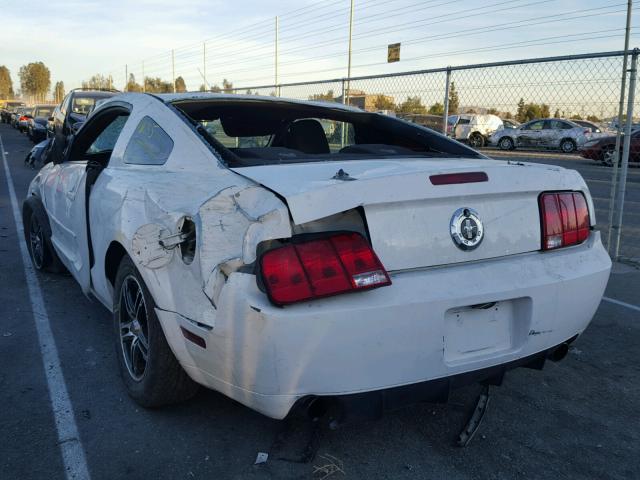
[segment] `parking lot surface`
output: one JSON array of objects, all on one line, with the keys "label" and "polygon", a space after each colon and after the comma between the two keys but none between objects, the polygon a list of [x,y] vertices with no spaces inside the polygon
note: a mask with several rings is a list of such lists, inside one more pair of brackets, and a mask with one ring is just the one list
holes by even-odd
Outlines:
[{"label": "parking lot surface", "polygon": [[[322,429],[312,443],[317,455],[308,463],[298,461],[308,443],[310,427],[300,420],[290,423],[271,420],[213,391],[204,390],[183,405],[145,411],[129,399],[118,376],[110,314],[99,304],[85,297],[71,277],[46,274],[37,276],[59,361],[79,437],[59,439],[45,372],[55,367],[43,361],[41,351],[52,345],[40,345],[36,322],[45,321],[32,302],[27,287],[18,231],[14,222],[6,168],[0,170],[0,356],[0,479],[67,479],[59,442],[74,442],[82,447],[92,479],[169,479],[314,478],[449,479],[638,478],[640,474],[638,415],[640,408],[640,364],[637,357],[640,342],[639,271],[628,264],[616,264],[605,297],[590,327],[572,346],[567,358],[559,363],[548,362],[543,371],[519,369],[508,373],[502,387],[492,387],[489,409],[475,438],[465,449],[453,446],[480,389],[476,385],[457,391],[447,405],[424,404],[389,413],[380,420],[346,426],[335,431]],[[583,174],[595,199],[599,224],[605,220],[609,170],[579,157],[535,156],[526,159],[575,168]],[[35,171],[24,166],[23,160],[31,145],[24,136],[2,123],[0,132],[12,183],[20,202]],[[631,240],[624,244],[629,257],[635,256],[640,229],[640,169],[631,170],[625,229]],[[259,451],[270,454],[266,463],[253,465]]]}]

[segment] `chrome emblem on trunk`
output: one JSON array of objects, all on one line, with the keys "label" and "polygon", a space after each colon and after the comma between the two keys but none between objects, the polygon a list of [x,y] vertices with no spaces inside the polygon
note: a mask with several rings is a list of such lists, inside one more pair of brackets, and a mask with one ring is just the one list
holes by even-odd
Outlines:
[{"label": "chrome emblem on trunk", "polygon": [[465,207],[456,210],[451,219],[450,224],[450,233],[455,244],[462,250],[472,250],[478,247],[482,241],[484,234],[484,228],[476,210]]}]

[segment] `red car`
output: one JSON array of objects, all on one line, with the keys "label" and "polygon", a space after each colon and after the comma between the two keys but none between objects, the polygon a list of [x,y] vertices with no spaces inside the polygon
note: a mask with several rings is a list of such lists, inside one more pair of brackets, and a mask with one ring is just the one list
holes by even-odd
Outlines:
[{"label": "red car", "polygon": [[[579,152],[582,157],[595,160],[610,166],[613,164],[613,159],[615,148],[616,136],[605,136],[587,142],[580,148]],[[631,133],[630,151],[629,162],[640,162],[640,130]],[[621,140],[623,142],[624,136]]]}]

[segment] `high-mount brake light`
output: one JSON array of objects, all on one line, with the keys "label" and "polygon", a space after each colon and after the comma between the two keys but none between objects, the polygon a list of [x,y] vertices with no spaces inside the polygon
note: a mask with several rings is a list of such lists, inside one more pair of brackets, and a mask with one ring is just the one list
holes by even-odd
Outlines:
[{"label": "high-mount brake light", "polygon": [[283,305],[355,291],[370,289],[392,284],[388,274],[368,242],[359,233],[341,233],[325,237],[290,244],[270,250],[263,254],[260,260],[262,279],[270,299],[274,304]]},{"label": "high-mount brake light", "polygon": [[588,207],[584,195],[580,192],[548,192],[540,195],[539,202],[542,230],[542,250],[550,250],[578,244],[586,240],[590,233],[590,221]]}]

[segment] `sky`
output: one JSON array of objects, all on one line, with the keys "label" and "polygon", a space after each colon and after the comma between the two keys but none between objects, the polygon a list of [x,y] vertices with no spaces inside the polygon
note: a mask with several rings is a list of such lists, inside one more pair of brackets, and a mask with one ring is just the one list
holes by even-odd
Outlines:
[{"label": "sky", "polygon": [[[34,61],[43,61],[51,70],[52,84],[61,79],[69,90],[95,74],[112,75],[116,88],[122,88],[126,73],[133,73],[139,81],[143,74],[170,81],[173,75],[171,50],[174,50],[175,76],[182,75],[191,91],[206,81],[208,85],[219,84],[226,78],[241,87],[271,84],[275,82],[275,17],[279,16],[279,82],[284,83],[343,77],[347,75],[350,0],[284,0],[276,1],[241,0],[229,1],[210,0],[68,1],[31,1],[1,0],[0,63],[10,69],[15,87],[19,87],[18,71],[21,65]],[[355,0],[351,76],[385,73],[524,58],[623,49],[626,0]],[[387,64],[387,44],[402,43],[400,62]],[[631,47],[639,43],[640,38],[633,35]]]}]

